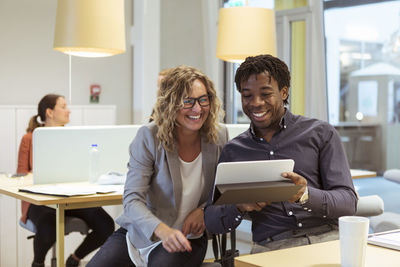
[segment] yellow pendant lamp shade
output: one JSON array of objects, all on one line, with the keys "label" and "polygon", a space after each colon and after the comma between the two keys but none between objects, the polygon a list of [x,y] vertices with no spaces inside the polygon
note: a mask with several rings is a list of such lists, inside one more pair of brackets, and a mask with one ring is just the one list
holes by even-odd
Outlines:
[{"label": "yellow pendant lamp shade", "polygon": [[125,29],[124,6],[124,0],[58,0],[54,41],[54,49],[74,56],[93,57],[99,57],[110,56],[123,53],[125,52]]},{"label": "yellow pendant lamp shade", "polygon": [[275,18],[274,14],[274,10],[264,8],[246,7],[232,7],[230,8],[221,8],[219,12],[218,34],[217,43],[217,57],[225,61],[234,62],[243,62],[247,56],[254,56],[262,54],[269,54],[276,56]]}]

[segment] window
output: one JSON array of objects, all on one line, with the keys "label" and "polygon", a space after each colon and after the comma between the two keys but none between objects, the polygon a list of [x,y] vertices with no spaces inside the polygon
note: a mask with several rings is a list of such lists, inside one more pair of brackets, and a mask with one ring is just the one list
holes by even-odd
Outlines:
[{"label": "window", "polygon": [[343,1],[333,0],[324,2],[324,16],[328,105],[328,114],[329,122],[337,127],[342,136],[351,168],[369,169],[381,172],[389,168],[395,168],[400,166],[397,154],[400,149],[400,144],[397,140],[400,135],[400,127],[399,123],[400,113],[400,1]]}]

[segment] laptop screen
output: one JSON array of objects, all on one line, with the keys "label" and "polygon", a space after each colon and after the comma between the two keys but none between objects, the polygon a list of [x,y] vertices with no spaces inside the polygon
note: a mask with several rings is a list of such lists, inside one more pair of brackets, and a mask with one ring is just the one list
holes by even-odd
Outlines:
[{"label": "laptop screen", "polygon": [[60,183],[88,181],[89,171],[89,152],[92,144],[97,144],[100,152],[100,175],[110,171],[114,171],[126,174],[127,170],[127,164],[129,160],[129,146],[141,125],[127,125],[125,126],[84,126],[62,127],[43,127],[35,129],[33,136],[33,174],[34,184]]}]

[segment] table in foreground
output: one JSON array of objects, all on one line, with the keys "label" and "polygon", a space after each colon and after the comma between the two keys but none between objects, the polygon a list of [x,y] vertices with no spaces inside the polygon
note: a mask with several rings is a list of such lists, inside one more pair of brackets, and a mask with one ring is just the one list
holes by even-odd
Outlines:
[{"label": "table in foreground", "polygon": [[[340,267],[340,244],[338,240],[332,241],[298,247],[267,252],[242,256],[235,258],[235,267],[261,267],[265,266],[284,267],[290,266],[303,267]],[[371,245],[367,246],[365,267],[374,267],[379,266],[392,267],[399,266],[400,260],[400,251],[380,247]]]},{"label": "table in foreground", "polygon": [[350,170],[352,178],[352,179],[367,178],[372,177],[376,177],[377,175],[378,174],[374,171],[362,170],[356,169],[352,169]]},{"label": "table in foreground", "polygon": [[[0,175],[0,193],[9,196],[32,203],[36,205],[44,205],[52,207],[56,209],[57,237],[56,241],[57,259],[57,266],[64,267],[64,215],[65,210],[105,206],[108,205],[118,205],[122,204],[122,194],[119,192],[103,194],[95,194],[82,196],[64,197],[26,193],[17,191],[20,187],[32,185],[33,181],[32,175],[19,178],[9,178],[4,175]],[[69,185],[74,184],[77,186],[83,186],[88,184],[86,181],[81,183],[69,183]]]}]

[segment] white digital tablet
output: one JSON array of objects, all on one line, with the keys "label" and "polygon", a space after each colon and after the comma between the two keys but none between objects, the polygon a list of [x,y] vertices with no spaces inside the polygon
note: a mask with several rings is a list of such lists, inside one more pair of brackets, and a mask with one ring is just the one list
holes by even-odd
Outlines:
[{"label": "white digital tablet", "polygon": [[234,162],[220,163],[217,167],[216,177],[213,194],[213,203],[216,205],[228,204],[251,203],[268,201],[269,202],[275,202],[286,201],[294,196],[303,185],[295,185],[292,181],[281,176],[282,172],[289,172],[293,171],[294,163],[293,159],[286,159],[284,160],[243,161],[241,162]]},{"label": "white digital tablet", "polygon": [[293,171],[294,165],[294,160],[290,159],[282,159],[280,160],[272,160],[250,161],[228,162],[219,163],[217,167],[216,174],[215,185],[222,184],[226,184],[247,183],[260,182],[277,181],[288,180],[280,176],[284,172],[289,172]]}]

